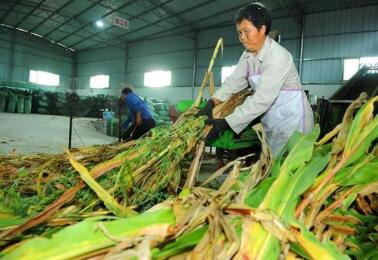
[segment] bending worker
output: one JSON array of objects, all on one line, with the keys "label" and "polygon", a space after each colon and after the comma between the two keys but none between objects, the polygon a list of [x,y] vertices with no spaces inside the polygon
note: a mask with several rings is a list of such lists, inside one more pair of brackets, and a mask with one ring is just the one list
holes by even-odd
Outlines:
[{"label": "bending worker", "polygon": [[[309,132],[313,126],[313,113],[303,89],[291,55],[288,51],[268,36],[271,26],[271,17],[266,8],[261,3],[253,3],[240,10],[236,20],[236,26],[240,41],[245,48],[233,73],[225,79],[224,83],[207,103],[205,108],[199,111],[199,115],[208,115],[207,124],[214,125],[206,140],[216,139],[225,131],[231,128],[234,132],[239,133],[252,121],[261,115],[261,120],[266,132],[269,146],[275,156],[284,145],[295,130],[304,133]],[[228,116],[223,119],[212,119],[212,110],[214,106],[228,99],[234,94],[239,92],[249,86],[254,90],[254,94],[250,96]]]},{"label": "bending worker", "polygon": [[152,116],[151,112],[150,112],[148,107],[142,99],[137,95],[132,92],[131,88],[126,87],[122,91],[122,95],[121,97],[124,101],[128,109],[129,114],[127,119],[123,125],[124,128],[127,129],[123,137],[124,141],[130,140],[134,140],[139,138],[156,126],[156,123]]}]

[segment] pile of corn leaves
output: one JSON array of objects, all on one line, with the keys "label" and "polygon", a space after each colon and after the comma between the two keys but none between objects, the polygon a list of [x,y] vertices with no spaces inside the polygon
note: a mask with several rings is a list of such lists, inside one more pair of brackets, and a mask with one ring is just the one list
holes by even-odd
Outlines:
[{"label": "pile of corn leaves", "polygon": [[[177,195],[184,185],[185,175],[189,172],[198,172],[190,164],[194,149],[200,141],[209,129],[205,129],[204,117],[194,117],[197,108],[193,108],[171,127],[162,127],[153,129],[151,134],[138,140],[114,146],[102,146],[79,149],[70,151],[65,154],[55,155],[9,156],[1,158],[0,167],[0,218],[0,244],[4,245],[19,240],[19,235],[48,235],[57,231],[61,226],[68,225],[92,216],[113,215],[119,217],[127,217],[134,216],[172,195]],[[215,116],[222,117],[228,114],[250,94],[247,90],[236,95],[217,109]]]},{"label": "pile of corn leaves", "polygon": [[[55,211],[61,218],[56,215],[43,221],[47,226],[62,225],[79,222],[49,233],[47,228],[37,237],[38,229],[35,224],[31,232],[24,232],[31,227],[22,229],[10,228],[2,223],[3,256],[7,259],[89,258],[93,257],[114,259],[123,258],[148,259],[152,258],[259,259],[296,258],[319,259],[347,259],[352,256],[358,259],[376,259],[378,255],[378,216],[378,159],[377,155],[378,117],[374,115],[374,105],[378,97],[367,100],[362,94],[347,110],[342,123],[318,142],[319,126],[307,135],[295,133],[277,157],[272,162],[269,150],[265,145],[265,137],[261,128],[256,128],[263,143],[263,149],[259,160],[249,168],[244,166],[244,157],[232,162],[216,172],[200,186],[178,190],[179,180],[174,186],[164,185],[181,193],[177,196],[171,196],[166,200],[139,214],[130,206],[135,198],[146,198],[148,192],[158,192],[164,182],[179,174],[173,166],[179,164],[185,151],[191,146],[188,141],[183,148],[172,139],[157,152],[149,150],[137,142],[138,149],[128,149],[105,162],[95,165],[89,172],[83,163],[79,163],[72,154],[68,154],[72,167],[79,172],[81,178],[95,193],[92,203],[83,208],[73,204],[62,211]],[[193,143],[199,142],[204,129],[203,118],[188,117],[179,122],[175,131],[182,136],[189,135],[184,140],[194,139]],[[127,187],[135,187],[136,183],[146,183],[155,174],[162,174],[151,182],[141,194],[131,196]],[[217,190],[208,188],[207,184],[229,169],[228,177]],[[98,178],[100,167],[118,169],[118,171],[107,171],[108,179],[114,181],[109,187]],[[137,152],[155,154],[139,164],[133,159]],[[158,162],[160,157],[156,153],[172,153],[166,163]],[[86,211],[90,207],[97,208],[101,203],[108,211]],[[48,190],[40,180],[42,196],[46,196]],[[153,171],[152,160],[162,169]],[[70,186],[84,186],[79,180]],[[120,193],[125,192],[119,198],[116,192],[122,186]],[[16,185],[24,185],[20,177]],[[199,126],[181,129],[184,125]],[[136,171],[144,172],[140,175],[135,175]],[[14,244],[18,234],[19,243]],[[155,132],[148,141],[153,141]],[[3,196],[8,192],[3,189]]]}]

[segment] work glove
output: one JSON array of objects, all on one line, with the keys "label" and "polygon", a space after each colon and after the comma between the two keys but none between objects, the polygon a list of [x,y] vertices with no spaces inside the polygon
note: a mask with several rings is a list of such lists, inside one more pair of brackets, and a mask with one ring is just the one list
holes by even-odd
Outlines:
[{"label": "work glove", "polygon": [[212,119],[212,111],[215,105],[213,100],[209,99],[211,100],[208,100],[205,107],[199,111],[197,112],[196,116],[200,116],[205,115],[209,118],[207,119]]},{"label": "work glove", "polygon": [[207,125],[211,125],[213,126],[206,138],[206,143],[208,143],[218,138],[227,130],[231,129],[226,120],[224,119],[209,119],[205,120],[205,122]]}]

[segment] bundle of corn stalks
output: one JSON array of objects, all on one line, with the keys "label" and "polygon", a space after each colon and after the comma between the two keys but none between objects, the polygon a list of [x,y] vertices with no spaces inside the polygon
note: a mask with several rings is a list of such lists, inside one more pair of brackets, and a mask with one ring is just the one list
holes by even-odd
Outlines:
[{"label": "bundle of corn stalks", "polygon": [[[259,160],[249,168],[243,166],[244,157],[232,162],[216,172],[201,186],[182,190],[179,196],[165,201],[138,216],[123,218],[96,217],[87,219],[53,234],[51,238],[39,237],[24,241],[15,246],[6,248],[3,252],[8,259],[21,259],[25,258],[46,259],[53,257],[60,259],[76,258],[137,259],[276,259],[280,258],[293,259],[348,259],[352,257],[359,259],[374,259],[378,258],[377,238],[378,218],[376,214],[377,210],[378,176],[377,140],[378,134],[378,116],[374,116],[374,105],[378,97],[372,98],[364,104],[366,97],[362,96],[348,108],[341,125],[318,142],[319,126],[307,135],[295,133],[272,164],[269,150],[265,146],[265,137],[261,129],[256,129],[262,141],[263,149]],[[233,168],[227,178],[218,190],[206,188],[206,185],[229,168]],[[354,117],[354,111],[362,106]]]},{"label": "bundle of corn stalks", "polygon": [[[155,206],[143,214],[126,218],[117,218],[106,216],[88,217],[83,221],[59,231],[52,235],[52,239],[46,238],[45,234],[28,241],[35,241],[29,244],[24,240],[15,246],[10,246],[3,251],[7,259],[24,258],[43,259],[55,257],[62,259],[78,257],[84,258],[107,254],[125,257],[135,255],[143,258],[151,256],[150,248],[167,239],[173,240],[194,231],[195,241],[189,235],[189,248],[194,246],[207,229],[204,225],[207,218],[214,212],[225,215],[219,207],[225,207],[231,200],[244,201],[247,193],[241,190],[247,190],[246,186],[253,188],[263,179],[269,171],[271,163],[268,149],[264,149],[263,158],[256,164],[249,168],[241,168],[241,160],[232,162],[216,172],[203,183],[204,186],[230,168],[232,168],[231,174],[218,191],[202,187],[197,187],[192,190],[185,188],[178,198],[173,198]],[[173,255],[171,253],[155,249],[155,255],[160,257]],[[141,249],[134,249],[129,252],[124,252],[131,244]],[[248,178],[252,168],[254,173],[254,178]],[[182,252],[179,245],[179,250],[176,249],[172,252]],[[41,248],[52,248],[50,251]],[[30,253],[25,254],[24,248]],[[234,230],[230,226],[230,232]],[[184,249],[188,247],[185,243]],[[233,238],[237,239],[234,233]],[[230,193],[231,189],[235,191]],[[129,236],[130,240],[125,237]]]},{"label": "bundle of corn stalks", "polygon": [[[13,156],[3,157],[0,165],[1,207],[3,223],[0,227],[2,231],[0,235],[2,245],[7,243],[18,235],[32,228],[35,234],[35,226],[39,228],[37,234],[51,233],[58,229],[46,229],[46,225],[52,227],[72,224],[86,217],[111,214],[120,217],[133,216],[172,195],[176,195],[183,186],[193,186],[195,180],[193,176],[198,172],[198,165],[194,164],[186,170],[195,147],[199,144],[197,151],[201,151],[204,146],[203,138],[210,129],[205,129],[204,117],[194,117],[204,89],[207,83],[211,79],[213,62],[223,41],[219,40],[201,88],[196,104],[171,127],[162,127],[153,129],[150,135],[138,140],[116,146],[91,147],[70,151],[64,154],[54,155]],[[218,107],[214,113],[214,117],[223,117],[227,115],[249,95],[249,91],[244,91]],[[188,172],[189,176],[186,185],[182,180]],[[195,158],[199,158],[198,152]]]}]

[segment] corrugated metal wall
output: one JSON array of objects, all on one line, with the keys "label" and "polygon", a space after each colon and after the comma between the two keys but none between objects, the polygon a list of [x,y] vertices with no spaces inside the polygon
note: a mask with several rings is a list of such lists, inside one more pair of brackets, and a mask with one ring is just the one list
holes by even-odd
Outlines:
[{"label": "corrugated metal wall", "polygon": [[89,81],[91,76],[100,75],[109,75],[109,89],[93,89],[94,94],[102,94],[119,95],[122,88],[122,85],[125,81],[126,48],[120,48],[108,47],[106,48],[101,48],[79,52],[78,55],[77,75],[79,79],[79,84],[83,87],[89,88]]},{"label": "corrugated metal wall", "polygon": [[[234,25],[225,27],[199,31],[197,45],[194,37],[189,39],[179,36],[174,36],[170,37],[138,42],[130,44],[127,65],[127,81],[136,87],[136,91],[141,95],[161,98],[166,99],[171,103],[175,103],[180,100],[185,99],[191,99],[193,94],[196,96],[198,89],[192,90],[193,72],[193,64],[194,46],[197,46],[196,72],[195,85],[197,88],[201,85],[204,76],[207,69],[217,41],[221,36],[224,40],[224,48],[223,55],[219,55],[214,65],[214,75],[216,87],[220,85],[221,77],[221,68],[224,66],[231,66],[237,64],[240,56],[243,51],[243,47],[239,42],[236,30]],[[272,29],[277,29],[287,35],[289,39],[281,43],[292,52],[294,58],[299,58],[299,44],[298,39],[300,35],[299,24],[292,18],[276,20],[279,27]],[[172,87],[161,88],[157,89],[143,87],[143,79],[144,73],[152,70],[172,70]]]},{"label": "corrugated metal wall", "polygon": [[[220,76],[221,67],[236,64],[243,50],[238,40],[234,25],[225,27],[199,31],[197,44],[194,38],[186,38],[182,36],[173,36],[131,43],[123,48],[116,48],[110,47],[78,52],[78,75],[81,85],[89,87],[89,76],[100,74],[110,74],[110,89],[95,92],[118,95],[123,83],[127,82],[135,86],[139,93],[146,96],[154,96],[168,99],[172,104],[182,99],[192,98],[193,58],[195,52],[193,48],[197,45],[197,56],[195,86],[198,87],[201,83],[218,38],[223,36],[225,45],[223,57],[218,57],[214,68],[216,85],[220,84]],[[378,56],[378,6],[373,6],[311,14],[305,16],[304,44],[302,81],[306,89],[319,96],[329,96],[337,90],[341,83],[343,71],[343,59],[365,56]],[[27,81],[30,68],[49,71],[64,76],[72,76],[72,58],[68,53],[53,47],[45,47],[47,42],[26,38],[19,33],[14,36],[16,44],[12,45],[12,31],[2,28],[0,36],[0,79],[10,79]],[[300,17],[288,17],[273,20],[272,30],[280,30],[282,37],[282,44],[290,51],[298,68],[299,64],[301,31]],[[172,70],[172,87],[153,89],[143,87],[143,79],[144,73],[153,70]],[[13,63],[13,71],[9,70]]]},{"label": "corrugated metal wall", "polygon": [[[304,43],[302,81],[305,88],[315,95],[329,97],[342,85],[343,67],[343,58],[356,58],[366,56],[378,56],[378,6],[365,7],[305,15],[304,24]],[[131,44],[136,48],[130,48],[130,59],[134,65],[128,68],[128,80],[138,86],[143,86],[143,72],[153,69],[172,69],[174,78],[172,86],[181,88],[172,89],[173,95],[162,94],[172,101],[182,98],[191,98],[192,55],[194,51],[189,50],[194,47],[194,40],[187,40],[181,37],[169,38]],[[214,69],[216,85],[220,85],[220,76],[221,67],[236,64],[243,50],[238,41],[234,26],[201,31],[198,34],[198,47],[195,86],[200,85],[218,37],[224,37],[225,47],[223,57],[217,59]],[[282,38],[281,44],[292,54],[297,68],[299,68],[301,29],[301,17],[285,17],[287,18],[274,19],[272,29],[280,31]],[[169,88],[162,91],[152,90],[140,90],[144,93],[156,93],[169,93]],[[181,60],[172,61],[176,57]],[[151,53],[154,56],[148,57]]]},{"label": "corrugated metal wall", "polygon": [[[168,100],[172,104],[179,100],[191,98],[192,75],[194,48],[194,40],[178,36],[161,38],[138,42],[130,44],[128,50],[127,75],[127,82],[134,86],[138,94],[150,97],[155,97]],[[172,87],[168,87],[156,89],[148,88],[144,87],[144,73],[155,70],[172,70],[172,80],[171,78]]]},{"label": "corrugated metal wall", "polygon": [[340,85],[343,75],[343,58],[356,58],[368,56],[378,56],[378,5],[353,9],[350,9],[307,15],[305,21],[304,61],[302,81],[307,89],[319,96],[323,96],[327,97],[334,93]]},{"label": "corrugated metal wall", "polygon": [[172,86],[179,87],[188,87],[192,85],[191,80],[192,82],[193,50],[193,40],[181,37],[169,37],[165,38],[157,39],[130,44],[127,67],[128,81],[136,87],[143,87],[144,73],[153,70],[172,70]]},{"label": "corrugated metal wall", "polygon": [[47,43],[46,41],[27,35],[24,33],[10,30],[1,26],[0,31],[0,80],[11,80],[28,82],[30,69],[46,71],[60,75],[60,81],[62,85],[69,84],[72,73],[72,53]]}]

